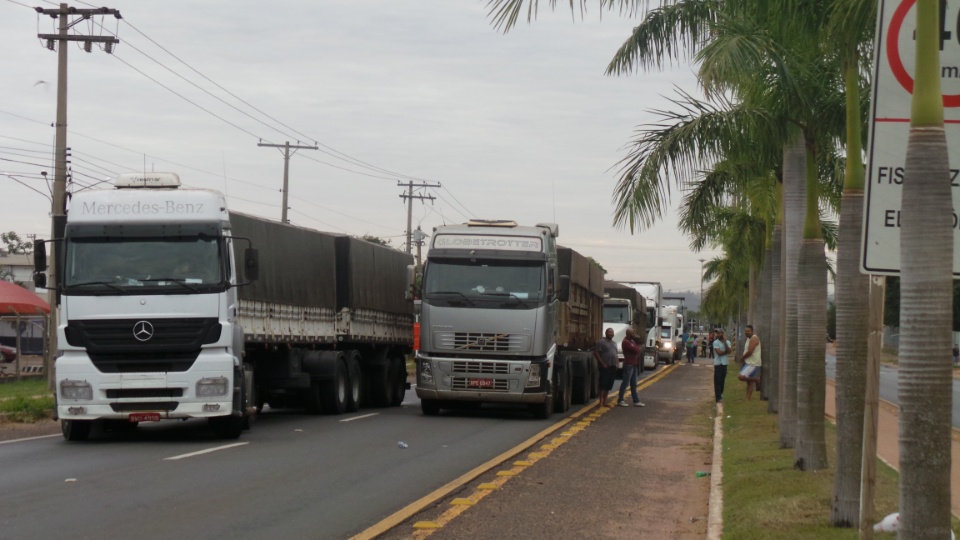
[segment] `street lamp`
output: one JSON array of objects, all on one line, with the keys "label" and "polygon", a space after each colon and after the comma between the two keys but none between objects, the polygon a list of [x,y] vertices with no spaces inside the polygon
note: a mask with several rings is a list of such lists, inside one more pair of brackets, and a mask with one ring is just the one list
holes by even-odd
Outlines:
[{"label": "street lamp", "polygon": [[701,330],[703,330],[702,320],[703,314],[703,278],[704,274],[703,271],[703,267],[705,260],[702,258],[698,260],[701,264],[700,285],[699,314],[700,324]]}]

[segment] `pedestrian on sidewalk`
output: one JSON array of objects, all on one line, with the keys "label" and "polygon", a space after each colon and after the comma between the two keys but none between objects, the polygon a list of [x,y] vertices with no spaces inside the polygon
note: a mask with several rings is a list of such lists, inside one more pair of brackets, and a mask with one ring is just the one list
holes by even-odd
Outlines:
[{"label": "pedestrian on sidewalk", "polygon": [[604,338],[600,339],[596,345],[594,355],[598,363],[599,368],[599,394],[600,406],[607,406],[611,407],[614,405],[607,403],[609,391],[613,388],[613,385],[616,375],[618,356],[617,344],[613,341],[614,333],[613,328],[606,328]]},{"label": "pedestrian on sidewalk", "polygon": [[710,358],[714,358],[714,343],[717,338],[717,331],[711,331],[708,338],[709,356]]},{"label": "pedestrian on sidewalk", "polygon": [[624,407],[630,406],[624,399],[627,386],[629,385],[634,407],[643,407],[646,405],[641,402],[638,395],[637,388],[639,365],[639,359],[643,349],[639,343],[633,328],[627,328],[625,337],[621,344],[621,348],[623,352],[623,371],[622,378],[619,390],[618,405]]},{"label": "pedestrian on sidewalk", "polygon": [[718,329],[715,334],[715,339],[711,345],[714,363],[714,382],[715,398],[717,403],[721,403],[724,390],[726,376],[729,363],[728,357],[731,347],[729,340],[725,339],[724,333],[722,329]]},{"label": "pedestrian on sidewalk", "polygon": [[960,346],[957,345],[959,344],[955,344],[952,351],[952,357],[953,365],[956,366],[960,363]]},{"label": "pedestrian on sidewalk", "polygon": [[693,364],[695,360],[697,347],[697,334],[692,334],[688,336],[686,343],[686,354],[688,363]]},{"label": "pedestrian on sidewalk", "polygon": [[761,358],[761,344],[759,336],[754,334],[754,329],[752,325],[747,325],[744,330],[744,334],[746,338],[742,360],[744,364],[738,376],[738,380],[747,382],[746,391],[746,400],[751,400],[754,389],[759,390],[761,379],[760,379],[762,359]]}]

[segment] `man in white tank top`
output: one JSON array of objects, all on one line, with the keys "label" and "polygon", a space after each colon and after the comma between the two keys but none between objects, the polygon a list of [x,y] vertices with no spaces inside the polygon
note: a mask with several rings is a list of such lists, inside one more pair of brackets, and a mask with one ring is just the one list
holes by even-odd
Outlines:
[{"label": "man in white tank top", "polygon": [[747,383],[746,392],[746,399],[750,400],[755,388],[759,388],[760,383],[761,363],[761,343],[759,337],[755,335],[752,325],[747,325],[744,330],[746,341],[744,347],[744,353],[742,357],[744,364],[739,374],[738,379]]}]

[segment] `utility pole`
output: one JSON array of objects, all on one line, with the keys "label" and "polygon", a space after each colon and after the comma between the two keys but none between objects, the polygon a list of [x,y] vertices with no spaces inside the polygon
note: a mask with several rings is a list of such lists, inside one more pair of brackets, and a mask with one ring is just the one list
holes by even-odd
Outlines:
[{"label": "utility pole", "polygon": [[[56,331],[58,324],[57,308],[59,299],[58,242],[62,237],[66,219],[67,131],[68,46],[69,41],[83,42],[85,52],[91,52],[93,43],[103,43],[107,54],[112,53],[113,45],[120,42],[118,38],[111,36],[68,35],[69,30],[75,25],[96,15],[102,16],[111,15],[120,20],[121,16],[119,10],[104,8],[85,9],[70,7],[65,3],[60,3],[58,8],[44,9],[39,7],[35,8],[37,13],[47,15],[58,20],[58,34],[38,34],[38,38],[46,40],[47,48],[58,52],[58,73],[57,106],[55,133],[55,170],[52,206],[52,236],[53,246],[50,251],[49,264],[49,281],[52,287],[49,291],[49,303],[51,307],[50,320],[47,328],[48,338],[48,348],[44,361],[44,368],[51,386],[55,380],[52,368],[52,357],[57,351],[57,338]],[[71,22],[70,16],[77,17]]]},{"label": "utility pole", "polygon": [[283,195],[282,200],[282,223],[289,223],[287,212],[288,212],[288,191],[289,169],[289,160],[292,154],[289,150],[308,149],[316,150],[319,148],[315,145],[313,146],[291,145],[287,140],[284,145],[264,143],[262,141],[258,143],[258,147],[270,147],[281,148],[284,156],[284,162],[283,185],[282,191]]},{"label": "utility pole", "polygon": [[698,324],[702,332],[703,328],[702,322],[703,318],[703,267],[705,259],[701,258],[699,261],[701,266],[700,281],[700,290],[698,314]]},{"label": "utility pole", "polygon": [[424,241],[427,236],[422,230],[419,225],[413,233],[413,242],[417,247],[416,262],[418,269],[421,265],[421,252]]},{"label": "utility pole", "polygon": [[409,192],[398,195],[402,198],[407,200],[408,208],[406,235],[406,250],[407,254],[411,254],[412,250],[411,236],[412,232],[412,200],[415,199],[435,201],[435,197],[431,195],[415,194],[413,192],[414,187],[419,188],[425,188],[430,187],[439,188],[442,184],[435,182],[423,182],[415,183],[410,181],[405,184],[398,181],[398,186],[407,188]]}]

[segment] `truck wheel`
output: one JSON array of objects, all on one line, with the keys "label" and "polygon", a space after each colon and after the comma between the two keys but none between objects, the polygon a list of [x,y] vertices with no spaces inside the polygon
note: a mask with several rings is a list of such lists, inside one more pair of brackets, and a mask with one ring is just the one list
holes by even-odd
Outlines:
[{"label": "truck wheel", "polygon": [[552,395],[548,395],[543,403],[529,405],[529,410],[534,417],[538,419],[547,419],[552,415],[554,398]]},{"label": "truck wheel", "polygon": [[599,397],[599,369],[595,359],[591,356],[589,363],[591,375],[590,390],[590,398],[593,399]]},{"label": "truck wheel", "polygon": [[558,357],[556,362],[555,373],[554,411],[563,413],[569,410],[571,401],[572,385],[572,377],[570,361],[567,357]]},{"label": "truck wheel", "polygon": [[64,439],[71,441],[85,441],[89,436],[92,425],[92,421],[86,420],[61,420],[61,429]]},{"label": "truck wheel", "polygon": [[592,379],[589,363],[589,359],[583,355],[580,355],[571,362],[575,364],[573,382],[572,402],[578,404],[586,404],[590,397],[590,386]]},{"label": "truck wheel", "polygon": [[421,399],[421,409],[423,414],[427,416],[438,416],[441,408],[439,400],[431,399]]},{"label": "truck wheel", "polygon": [[243,417],[231,416],[210,418],[210,426],[216,437],[223,439],[238,439],[243,430],[244,421]]},{"label": "truck wheel", "polygon": [[390,401],[390,406],[400,406],[404,399],[406,391],[406,381],[407,377],[406,366],[402,358],[398,357],[393,357],[390,362],[390,371],[391,379],[390,383],[392,387],[392,395]]},{"label": "truck wheel", "polygon": [[346,410],[349,412],[356,412],[360,407],[362,400],[361,396],[362,392],[362,377],[360,365],[360,354],[356,351],[350,351],[348,354],[348,397]]},{"label": "truck wheel", "polygon": [[347,409],[348,393],[347,369],[344,360],[338,359],[335,362],[334,371],[332,380],[322,382],[321,387],[321,396],[325,413],[338,415],[343,414]]}]

